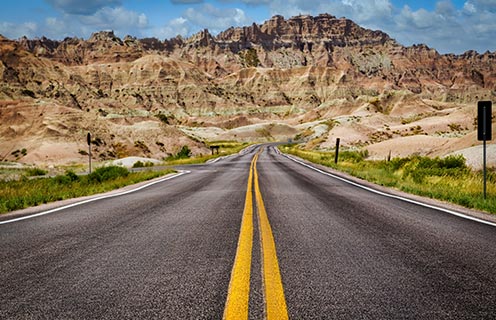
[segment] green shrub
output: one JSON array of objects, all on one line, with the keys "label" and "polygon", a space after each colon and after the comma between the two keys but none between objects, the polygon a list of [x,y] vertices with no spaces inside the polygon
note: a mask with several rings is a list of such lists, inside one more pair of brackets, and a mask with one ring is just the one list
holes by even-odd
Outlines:
[{"label": "green shrub", "polygon": [[132,167],[135,168],[149,167],[153,167],[154,165],[151,161],[141,162],[143,161],[138,161],[134,163]]},{"label": "green shrub", "polygon": [[47,174],[47,171],[44,170],[39,168],[31,168],[26,170],[26,176],[32,177],[35,176],[43,176]]},{"label": "green shrub", "polygon": [[389,167],[394,171],[401,169],[406,164],[411,161],[411,159],[410,157],[402,158],[397,157],[392,159],[388,163]]},{"label": "green shrub", "polygon": [[446,157],[439,160],[441,167],[448,168],[457,168],[462,169],[464,170],[468,168],[466,164],[466,160],[463,155],[451,155]]},{"label": "green shrub", "polygon": [[167,161],[174,160],[182,159],[186,159],[191,157],[191,151],[188,146],[184,145],[181,149],[176,155],[170,156],[166,158]]},{"label": "green shrub", "polygon": [[191,157],[191,151],[187,145],[183,146],[181,150],[178,152],[176,156],[178,159],[182,159]]},{"label": "green shrub", "polygon": [[159,120],[165,124],[169,125],[171,124],[171,120],[175,119],[174,118],[173,116],[167,116],[166,114],[160,113],[155,116],[159,119]]},{"label": "green shrub", "polygon": [[357,163],[362,161],[365,160],[368,156],[368,150],[364,149],[366,150],[356,151],[340,151],[339,154],[339,160],[348,161]]},{"label": "green shrub", "polygon": [[109,166],[107,167],[102,167],[95,170],[95,171],[88,175],[88,180],[92,182],[101,182],[115,179],[121,177],[126,177],[129,173],[129,172],[126,168],[118,166]]},{"label": "green shrub", "polygon": [[461,177],[468,173],[469,169],[465,162],[465,158],[461,155],[453,155],[443,158],[438,157],[434,158],[416,156],[411,158],[407,158],[406,163],[403,165],[404,171],[403,173],[404,177],[411,177],[414,182],[418,183],[422,183],[427,176],[442,176]]},{"label": "green shrub", "polygon": [[72,171],[68,171],[67,170],[66,175],[72,182],[79,181],[79,179],[80,179],[78,175]]},{"label": "green shrub", "polygon": [[144,167],[144,163],[142,161],[138,161],[134,163],[132,167],[135,168],[139,168]]},{"label": "green shrub", "polygon": [[54,177],[53,176],[53,181],[58,184],[63,185],[67,185],[71,183],[72,182],[70,178],[68,176],[64,175],[58,175]]}]

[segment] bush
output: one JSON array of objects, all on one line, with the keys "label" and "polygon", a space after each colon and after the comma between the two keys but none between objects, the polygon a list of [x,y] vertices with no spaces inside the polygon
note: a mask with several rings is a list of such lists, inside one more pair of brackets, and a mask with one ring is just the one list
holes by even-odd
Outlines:
[{"label": "bush", "polygon": [[401,169],[403,166],[411,161],[411,159],[410,157],[400,158],[397,157],[390,160],[388,164],[389,164],[390,168],[394,171]]},{"label": "bush", "polygon": [[409,160],[404,166],[404,176],[406,177],[410,176],[415,183],[422,183],[427,176],[444,176],[461,177],[469,172],[469,168],[466,166],[465,159],[462,155],[454,155],[443,158],[436,157],[436,158],[423,157],[417,156],[409,159]]},{"label": "bush", "polygon": [[181,149],[176,155],[168,157],[166,160],[171,160],[186,159],[191,157],[191,151],[188,146],[184,145]]},{"label": "bush", "polygon": [[136,161],[133,165],[132,167],[135,168],[139,168],[144,167],[144,163],[141,161]]},{"label": "bush", "polygon": [[66,173],[66,177],[68,177],[71,181],[76,182],[74,181],[79,181],[79,176],[75,173],[72,171],[67,171]]},{"label": "bush", "polygon": [[368,156],[368,150],[364,149],[366,150],[358,151],[340,151],[339,154],[339,160],[342,161],[348,161],[357,163],[362,161],[366,159]]},{"label": "bush", "polygon": [[439,160],[440,166],[446,168],[450,168],[467,169],[466,160],[463,156],[464,155],[451,155],[446,157]]},{"label": "bush", "polygon": [[140,161],[138,161],[134,163],[132,167],[135,168],[149,167],[153,167],[154,165],[153,163],[149,161],[144,162]]},{"label": "bush", "polygon": [[104,181],[116,179],[120,177],[124,177],[128,176],[129,172],[126,168],[117,166],[110,166],[106,167],[102,167],[95,170],[95,171],[88,175],[88,180],[91,182],[102,182]]},{"label": "bush", "polygon": [[72,182],[70,178],[64,175],[58,175],[53,178],[53,181],[55,181],[55,183],[62,185],[67,185],[71,183]]},{"label": "bush", "polygon": [[43,176],[47,174],[47,171],[43,170],[39,168],[31,168],[26,170],[26,176],[31,176],[29,177],[36,176]]},{"label": "bush", "polygon": [[179,159],[187,158],[191,157],[191,151],[188,146],[183,146],[181,150],[180,150],[176,156]]},{"label": "bush", "polygon": [[162,113],[160,113],[156,115],[156,116],[159,120],[165,124],[169,125],[170,124],[169,122],[169,118],[167,117],[168,116]]},{"label": "bush", "polygon": [[58,184],[67,185],[71,184],[80,180],[80,178],[77,174],[72,171],[67,171],[65,175],[58,175],[53,178],[54,181]]}]

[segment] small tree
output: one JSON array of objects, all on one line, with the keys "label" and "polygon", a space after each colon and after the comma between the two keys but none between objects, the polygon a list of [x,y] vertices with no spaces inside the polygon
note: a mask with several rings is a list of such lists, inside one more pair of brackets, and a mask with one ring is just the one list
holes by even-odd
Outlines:
[{"label": "small tree", "polygon": [[190,158],[191,156],[191,151],[188,146],[184,145],[181,149],[177,154],[176,157],[178,159]]}]

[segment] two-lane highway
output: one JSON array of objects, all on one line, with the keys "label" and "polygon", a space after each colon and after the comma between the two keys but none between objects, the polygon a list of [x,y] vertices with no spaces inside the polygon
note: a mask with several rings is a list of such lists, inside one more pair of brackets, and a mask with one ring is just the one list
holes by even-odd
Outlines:
[{"label": "two-lane highway", "polygon": [[[238,306],[228,313],[230,301],[244,299],[250,320],[270,316],[270,305],[275,305],[273,319],[284,318],[284,313],[292,319],[496,319],[496,228],[439,211],[373,193],[315,171],[279,154],[273,146],[251,148],[246,152],[210,164],[188,167],[190,173],[126,195],[100,200],[30,219],[0,225],[0,319],[205,319],[240,319],[245,314]],[[241,265],[239,274],[235,265]]]}]

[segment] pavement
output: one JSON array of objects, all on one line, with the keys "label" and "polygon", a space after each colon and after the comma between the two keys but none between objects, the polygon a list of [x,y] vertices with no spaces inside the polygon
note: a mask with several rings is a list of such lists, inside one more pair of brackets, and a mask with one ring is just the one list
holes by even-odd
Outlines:
[{"label": "pavement", "polygon": [[[274,146],[268,145],[261,150],[259,146],[209,164],[184,167],[189,173],[151,185],[137,191],[81,204],[40,216],[0,225],[0,319],[222,319],[226,304],[238,250],[242,223],[248,201],[253,206],[251,250],[245,254],[251,256],[249,278],[248,319],[266,318],[271,291],[267,293],[267,248],[260,242],[272,236],[275,247],[274,257],[280,276],[287,317],[293,319],[496,319],[496,236],[495,227],[436,209],[432,202],[426,206],[375,193],[307,167],[279,153]],[[264,226],[257,192],[262,199],[270,227]],[[250,169],[258,178],[258,183],[249,184]],[[1,218],[3,222],[20,215],[15,213]],[[247,186],[254,191],[252,197],[247,196]]]}]

